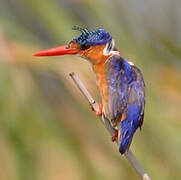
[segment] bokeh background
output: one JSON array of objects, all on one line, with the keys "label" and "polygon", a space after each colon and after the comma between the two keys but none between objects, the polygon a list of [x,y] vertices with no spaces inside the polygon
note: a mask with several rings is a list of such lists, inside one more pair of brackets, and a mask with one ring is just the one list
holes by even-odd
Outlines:
[{"label": "bokeh background", "polygon": [[0,0],[0,180],[56,180],[60,179],[71,180],[97,180],[140,179],[137,174],[124,157],[119,154],[117,146],[111,142],[111,138],[97,117],[92,113],[88,104],[73,83],[68,75],[72,71],[77,72],[95,99],[100,102],[99,93],[95,83],[95,78],[89,63],[78,57],[68,56],[60,57],[38,58],[32,57],[32,54],[40,50],[67,43],[80,33],[72,30],[73,25],[78,25],[93,30],[99,28],[104,28],[112,34],[123,57],[135,63],[142,71],[145,77],[147,97],[145,119],[142,130],[136,133],[131,149],[145,169],[154,180],[173,180],[181,178],[181,118],[181,34],[181,1],[175,0],[157,0],[147,1],[141,0],[137,1],[131,0],[127,1],[93,0]]}]

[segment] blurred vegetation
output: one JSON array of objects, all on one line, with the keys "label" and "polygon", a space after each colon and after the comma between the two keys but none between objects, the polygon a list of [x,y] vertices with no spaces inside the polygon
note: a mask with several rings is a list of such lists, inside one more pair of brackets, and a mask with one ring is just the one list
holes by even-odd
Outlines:
[{"label": "blurred vegetation", "polygon": [[143,166],[153,179],[164,180],[177,179],[181,178],[181,160],[180,156],[181,148],[181,110],[181,78],[180,74],[181,66],[181,20],[181,2],[176,0],[141,1],[75,0],[0,0],[0,105],[0,152],[1,156],[0,171],[0,179],[7,180],[26,180],[31,179],[36,180],[56,180],[60,179],[75,180],[94,180],[140,179],[130,164],[118,152],[117,146],[112,143],[108,134],[99,121],[91,111],[88,105],[68,76],[68,72],[76,71],[95,98],[100,101],[99,93],[95,84],[95,78],[88,62],[84,61],[80,58],[70,56],[46,58],[35,58],[31,55],[39,50],[67,43],[78,33],[71,30],[73,25],[79,25],[89,29],[104,28],[112,34],[123,57],[134,62],[143,72],[147,88],[147,99],[144,126],[142,130],[135,135],[131,148]]}]

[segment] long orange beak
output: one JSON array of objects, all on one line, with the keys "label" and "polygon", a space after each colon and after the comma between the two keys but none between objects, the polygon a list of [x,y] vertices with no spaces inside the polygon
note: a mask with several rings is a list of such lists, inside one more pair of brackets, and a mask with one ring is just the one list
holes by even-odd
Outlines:
[{"label": "long orange beak", "polygon": [[42,51],[35,54],[32,56],[55,56],[62,55],[71,54],[69,55],[77,54],[78,52],[78,50],[76,49],[72,49],[67,46],[68,45],[62,45],[64,46],[60,46],[53,48]]}]

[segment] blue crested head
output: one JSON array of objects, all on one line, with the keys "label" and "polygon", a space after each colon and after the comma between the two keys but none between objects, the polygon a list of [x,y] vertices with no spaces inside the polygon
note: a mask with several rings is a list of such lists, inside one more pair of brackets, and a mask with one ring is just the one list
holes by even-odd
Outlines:
[{"label": "blue crested head", "polygon": [[84,45],[88,43],[89,44],[92,46],[101,45],[108,43],[106,42],[111,42],[112,38],[112,36],[107,32],[103,29],[99,29],[94,31],[91,31],[91,32],[86,29],[84,29],[78,26],[74,26],[73,29],[74,30],[82,31],[81,32],[82,34],[74,38],[72,41],[74,41],[79,44]]}]

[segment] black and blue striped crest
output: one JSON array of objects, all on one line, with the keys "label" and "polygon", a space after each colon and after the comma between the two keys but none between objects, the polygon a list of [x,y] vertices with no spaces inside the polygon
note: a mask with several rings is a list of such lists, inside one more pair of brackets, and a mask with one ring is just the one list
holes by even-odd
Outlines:
[{"label": "black and blue striped crest", "polygon": [[82,34],[74,38],[72,41],[74,41],[82,45],[86,45],[84,44],[88,43],[92,46],[101,45],[108,43],[106,42],[111,42],[112,38],[112,36],[107,32],[103,29],[99,29],[94,31],[91,31],[91,32],[86,29],[84,29],[78,26],[74,26],[73,29],[74,30],[82,31],[81,32]]}]

